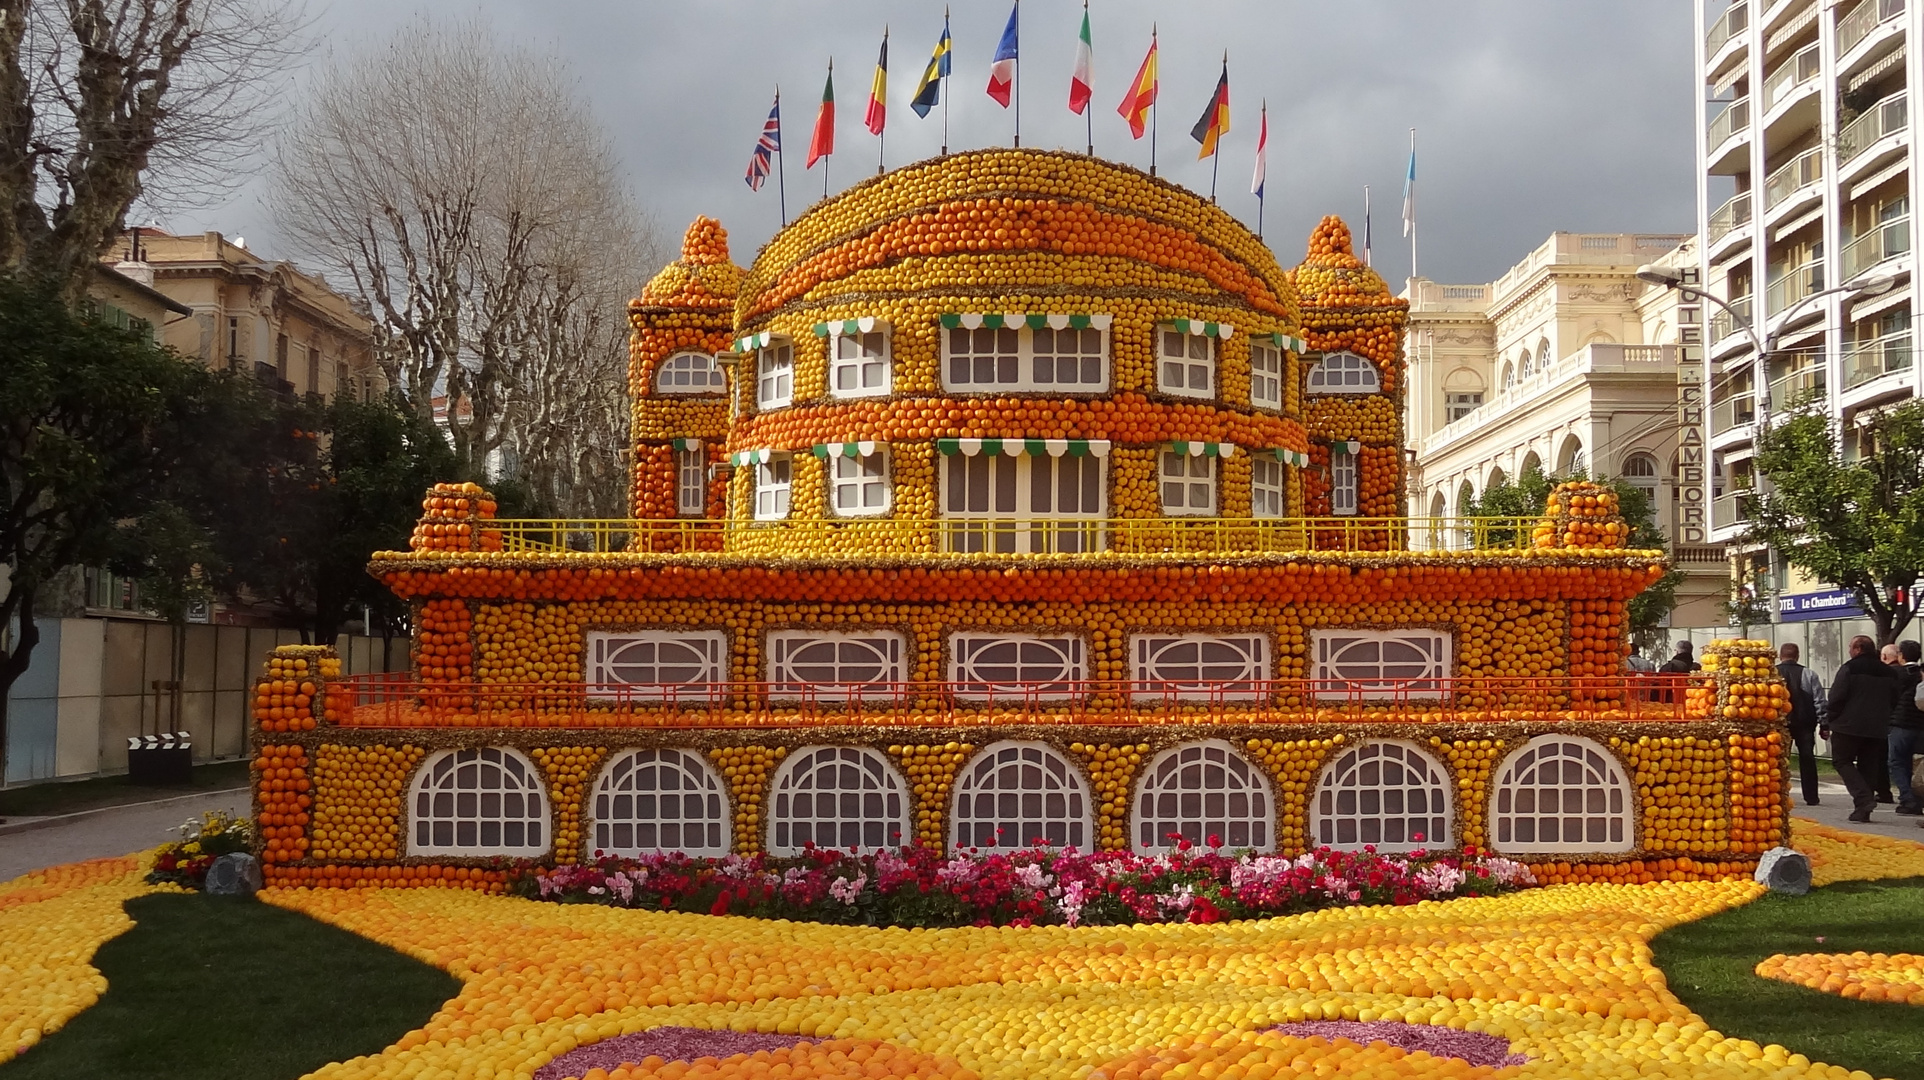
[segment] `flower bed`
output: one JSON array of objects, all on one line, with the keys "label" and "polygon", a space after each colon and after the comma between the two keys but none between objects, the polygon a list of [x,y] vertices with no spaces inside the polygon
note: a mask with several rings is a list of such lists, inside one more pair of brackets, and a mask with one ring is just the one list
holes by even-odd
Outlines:
[{"label": "flower bed", "polygon": [[210,868],[221,855],[250,851],[254,843],[254,827],[249,819],[232,815],[224,811],[207,811],[200,820],[189,820],[179,827],[183,840],[164,845],[155,851],[153,865],[145,880],[150,884],[174,884],[197,890],[203,888]]},{"label": "flower bed", "polygon": [[763,856],[697,860],[671,853],[532,871],[515,880],[512,889],[520,895],[551,901],[844,924],[919,927],[1204,923],[1284,915],[1358,904],[1406,905],[1428,900],[1495,895],[1536,884],[1527,866],[1482,853],[1398,856],[1322,849],[1293,858],[1193,849],[1185,840],[1166,855],[1145,856],[1115,851],[1088,853],[1039,846],[1010,853],[961,852],[946,858],[922,846],[862,855],[813,848],[800,860],[774,860]]}]

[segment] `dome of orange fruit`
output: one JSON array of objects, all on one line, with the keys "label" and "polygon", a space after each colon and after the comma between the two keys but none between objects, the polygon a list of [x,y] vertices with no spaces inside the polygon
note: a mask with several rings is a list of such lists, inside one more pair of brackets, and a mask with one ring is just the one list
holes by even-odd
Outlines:
[{"label": "dome of orange fruit", "polygon": [[680,259],[666,266],[646,284],[637,303],[644,306],[732,307],[740,286],[743,270],[731,263],[726,229],[715,219],[699,215],[689,227],[682,243]]},{"label": "dome of orange fruit", "polygon": [[1351,230],[1340,217],[1330,214],[1322,219],[1311,235],[1305,260],[1289,274],[1304,303],[1319,306],[1371,306],[1400,304],[1380,276],[1355,255]]}]

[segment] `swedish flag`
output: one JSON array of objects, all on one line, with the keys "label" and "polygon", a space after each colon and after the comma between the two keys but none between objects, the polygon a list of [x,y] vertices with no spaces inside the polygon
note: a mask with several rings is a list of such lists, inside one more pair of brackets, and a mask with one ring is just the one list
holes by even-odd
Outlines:
[{"label": "swedish flag", "polygon": [[918,85],[916,92],[911,102],[911,107],[919,117],[926,117],[932,108],[939,103],[941,80],[950,74],[951,56],[951,42],[948,19],[945,14],[944,30]]}]

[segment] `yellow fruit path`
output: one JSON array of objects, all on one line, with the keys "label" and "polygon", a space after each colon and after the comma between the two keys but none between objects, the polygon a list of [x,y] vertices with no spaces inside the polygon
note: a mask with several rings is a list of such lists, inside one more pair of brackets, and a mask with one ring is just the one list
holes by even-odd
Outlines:
[{"label": "yellow fruit path", "polygon": [[1862,880],[1924,876],[1924,844],[1872,834],[1842,830],[1809,819],[1792,817],[1792,845],[1811,860],[1813,885],[1821,887],[1842,880]]}]

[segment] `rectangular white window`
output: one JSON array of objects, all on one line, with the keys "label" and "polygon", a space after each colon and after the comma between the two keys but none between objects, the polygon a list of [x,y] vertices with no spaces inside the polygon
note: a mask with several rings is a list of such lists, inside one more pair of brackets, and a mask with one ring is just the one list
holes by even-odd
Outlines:
[{"label": "rectangular white window", "polygon": [[904,692],[906,640],[901,633],[886,631],[831,632],[812,629],[776,630],[767,635],[768,673],[772,696],[792,700],[847,701],[853,699],[881,700]]},{"label": "rectangular white window", "polygon": [[1451,666],[1451,638],[1443,631],[1413,628],[1383,631],[1363,630],[1321,630],[1311,632],[1312,672],[1318,696],[1329,699],[1436,698],[1445,694]]},{"label": "rectangular white window", "polygon": [[1191,455],[1166,449],[1160,453],[1160,472],[1163,513],[1172,516],[1213,516],[1216,512],[1216,494],[1217,458],[1203,455]]},{"label": "rectangular white window", "polygon": [[1062,700],[1086,693],[1087,655],[1084,639],[1071,635],[1035,635],[975,633],[957,633],[950,636],[949,678],[959,699],[974,701]]},{"label": "rectangular white window", "polygon": [[786,341],[773,342],[757,351],[757,403],[760,408],[771,408],[789,406],[793,400],[793,346]]},{"label": "rectangular white window", "polygon": [[1483,392],[1454,392],[1446,393],[1446,423],[1452,423],[1467,416],[1483,403]]},{"label": "rectangular white window", "polygon": [[1251,513],[1254,518],[1279,518],[1287,516],[1287,473],[1283,463],[1271,457],[1259,457],[1252,459],[1251,490]]},{"label": "rectangular white window", "polygon": [[727,639],[722,631],[665,630],[589,631],[587,637],[589,696],[604,699],[657,701],[664,700],[698,701],[719,695],[727,677]]},{"label": "rectangular white window", "polygon": [[1212,398],[1216,396],[1216,371],[1215,340],[1203,334],[1182,332],[1164,326],[1157,332],[1157,387],[1163,393],[1198,398]]},{"label": "rectangular white window", "polygon": [[1283,352],[1271,343],[1253,340],[1250,346],[1250,403],[1254,408],[1282,409],[1283,367]]},{"label": "rectangular white window", "polygon": [[791,459],[786,455],[780,455],[755,465],[755,520],[784,520],[789,514],[791,498]]},{"label": "rectangular white window", "polygon": [[1139,634],[1130,636],[1132,693],[1138,701],[1179,700],[1257,700],[1264,696],[1271,676],[1271,649],[1268,637],[1260,634],[1215,635],[1199,634],[1177,635]]},{"label": "rectangular white window", "polygon": [[1105,501],[1103,458],[1093,457],[1004,456],[998,453],[972,456],[952,455],[943,458],[943,525],[947,550],[961,552],[1033,553],[1098,551],[1103,547],[1102,521]]},{"label": "rectangular white window", "polygon": [[1352,516],[1358,514],[1358,467],[1357,456],[1340,447],[1333,447],[1331,451],[1331,510],[1334,515]]},{"label": "rectangular white window", "polygon": [[705,451],[700,448],[676,451],[677,491],[677,510],[680,515],[699,516],[705,514],[707,497],[707,464]]},{"label": "rectangular white window", "polygon": [[831,396],[849,398],[887,395],[892,389],[890,339],[889,333],[878,329],[866,333],[836,334],[831,337],[829,383]]},{"label": "rectangular white window", "polygon": [[878,450],[874,453],[856,457],[849,457],[838,454],[830,458],[830,473],[831,505],[837,514],[853,516],[884,514],[890,509],[887,451]]},{"label": "rectangular white window", "polygon": [[1096,328],[1039,329],[982,327],[976,329],[950,328],[943,333],[943,369],[945,389],[960,392],[997,392],[1011,390],[1057,390],[1082,393],[1102,391],[1108,389],[1107,332]]}]

